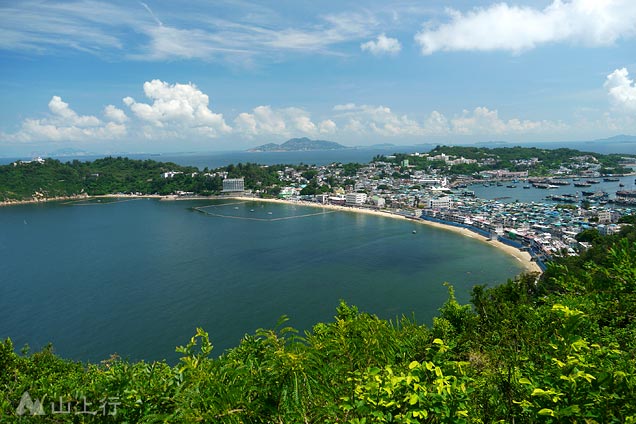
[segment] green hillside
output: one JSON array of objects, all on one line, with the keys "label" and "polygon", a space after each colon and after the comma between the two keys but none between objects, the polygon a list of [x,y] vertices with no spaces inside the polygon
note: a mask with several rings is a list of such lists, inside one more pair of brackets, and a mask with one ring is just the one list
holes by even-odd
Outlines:
[{"label": "green hillside", "polygon": [[[307,422],[394,423],[627,423],[636,421],[636,230],[628,225],[619,235],[591,238],[593,247],[579,257],[556,260],[542,276],[528,274],[494,288],[474,287],[471,305],[459,305],[449,285],[449,298],[429,328],[406,318],[390,322],[362,312],[342,302],[332,322],[316,324],[311,332],[301,335],[281,322],[276,328],[245,336],[240,345],[215,358],[207,333],[200,328],[188,344],[177,349],[182,355],[179,364],[129,362],[114,356],[98,364],[82,364],[58,358],[51,347],[40,352],[16,354],[9,338],[0,345],[0,422],[33,422],[23,415],[38,410],[36,400],[41,400],[43,405],[38,422],[301,423]],[[52,414],[52,409],[72,412]],[[81,413],[88,409],[97,415]]]}]

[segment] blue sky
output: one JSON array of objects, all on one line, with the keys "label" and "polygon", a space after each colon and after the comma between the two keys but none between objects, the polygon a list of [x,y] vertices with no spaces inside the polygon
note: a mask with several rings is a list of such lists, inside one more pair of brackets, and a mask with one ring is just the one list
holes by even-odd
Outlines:
[{"label": "blue sky", "polygon": [[514,142],[584,140],[636,133],[636,2],[632,0],[563,0],[499,2],[446,0],[416,1],[170,1],[166,0],[126,1],[0,1],[0,92],[4,101],[0,107],[0,155],[10,155],[72,147],[93,152],[154,152],[238,150],[261,144],[305,136],[336,141],[346,145],[437,143],[465,143],[498,140]]}]

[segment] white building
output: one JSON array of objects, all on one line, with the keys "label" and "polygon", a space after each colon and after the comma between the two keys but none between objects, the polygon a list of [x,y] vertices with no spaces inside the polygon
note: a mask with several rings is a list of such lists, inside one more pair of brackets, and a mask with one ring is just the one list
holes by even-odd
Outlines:
[{"label": "white building", "polygon": [[430,209],[450,209],[451,205],[451,198],[447,196],[442,197],[432,198],[428,199],[427,207]]},{"label": "white building", "polygon": [[164,178],[172,178],[176,175],[182,174],[182,172],[169,171],[164,173],[163,173],[160,175]]},{"label": "white building", "polygon": [[381,197],[377,196],[373,196],[371,200],[372,200],[373,204],[377,206],[379,208],[384,208],[386,203],[385,199]]},{"label": "white building", "polygon": [[244,178],[227,178],[223,180],[223,192],[243,192],[244,190]]},{"label": "white building", "polygon": [[365,203],[367,199],[367,194],[365,193],[348,193],[347,195],[346,193],[345,201],[347,205],[360,205]]}]

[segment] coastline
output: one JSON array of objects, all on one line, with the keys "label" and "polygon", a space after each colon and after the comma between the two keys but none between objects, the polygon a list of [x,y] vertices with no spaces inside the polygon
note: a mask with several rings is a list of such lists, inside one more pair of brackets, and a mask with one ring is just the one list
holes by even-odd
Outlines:
[{"label": "coastline", "polygon": [[448,231],[464,236],[469,237],[494,247],[517,259],[522,266],[525,272],[542,272],[537,263],[531,260],[530,254],[498,241],[490,240],[466,229],[420,219],[414,216],[410,218],[406,216],[386,211],[362,208],[301,201],[295,201],[269,198],[260,198],[245,196],[231,196],[183,197],[172,195],[144,195],[108,194],[92,196],[85,195],[71,196],[64,196],[42,199],[37,199],[9,202],[0,202],[0,207],[27,204],[37,204],[65,200],[85,200],[103,198],[151,198],[163,201],[198,200],[216,200],[227,199],[295,205],[332,210],[342,212],[373,215],[387,218],[398,219],[429,226]]},{"label": "coastline", "polygon": [[517,259],[522,266],[525,272],[535,272],[542,273],[541,269],[536,262],[532,261],[531,255],[516,248],[505,244],[499,241],[490,240],[467,229],[424,220],[415,217],[411,218],[386,211],[335,205],[327,205],[310,202],[284,200],[280,199],[266,199],[241,196],[230,196],[222,198],[248,201],[265,202],[292,205],[296,205],[334,210],[342,212],[358,213],[378,216],[395,219],[400,219],[415,223],[429,226],[448,231],[467,237],[471,238],[494,247]]}]

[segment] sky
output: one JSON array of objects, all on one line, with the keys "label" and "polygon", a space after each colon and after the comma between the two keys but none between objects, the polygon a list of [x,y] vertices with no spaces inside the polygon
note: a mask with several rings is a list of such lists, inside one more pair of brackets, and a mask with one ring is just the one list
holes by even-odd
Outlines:
[{"label": "sky", "polygon": [[622,134],[636,134],[636,0],[524,0],[504,2],[452,0],[336,1],[163,0],[127,1],[71,0],[66,1],[0,0],[0,157],[70,148],[93,152],[168,152],[237,150],[296,137],[331,140],[353,147],[382,143],[403,144],[590,140]]}]

